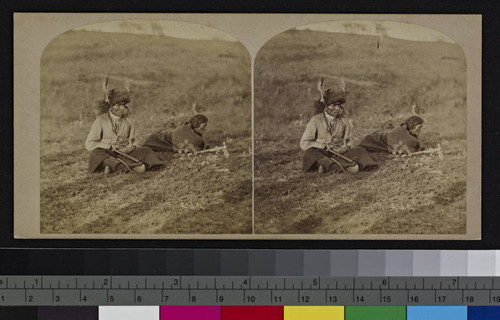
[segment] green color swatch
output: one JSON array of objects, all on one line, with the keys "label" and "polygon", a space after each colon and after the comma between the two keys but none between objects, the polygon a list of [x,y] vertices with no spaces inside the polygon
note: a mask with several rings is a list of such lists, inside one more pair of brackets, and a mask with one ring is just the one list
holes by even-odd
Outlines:
[{"label": "green color swatch", "polygon": [[406,320],[406,306],[346,306],[346,320]]}]

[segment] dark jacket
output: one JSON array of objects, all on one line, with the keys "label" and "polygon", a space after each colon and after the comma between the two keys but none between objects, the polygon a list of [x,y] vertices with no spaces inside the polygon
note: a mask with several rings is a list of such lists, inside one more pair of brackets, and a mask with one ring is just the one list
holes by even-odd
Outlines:
[{"label": "dark jacket", "polygon": [[189,123],[180,126],[171,132],[157,132],[147,137],[140,145],[148,147],[155,151],[165,151],[180,152],[184,151],[193,152],[199,151],[205,149],[205,143],[202,135],[195,132]]}]

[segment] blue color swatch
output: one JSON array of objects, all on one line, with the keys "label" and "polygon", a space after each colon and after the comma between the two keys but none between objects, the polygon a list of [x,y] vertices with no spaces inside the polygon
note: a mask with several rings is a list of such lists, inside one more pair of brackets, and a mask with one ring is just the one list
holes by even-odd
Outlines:
[{"label": "blue color swatch", "polygon": [[500,307],[492,306],[479,306],[477,307],[469,307],[468,311],[469,313],[469,320],[495,320],[500,319]]}]

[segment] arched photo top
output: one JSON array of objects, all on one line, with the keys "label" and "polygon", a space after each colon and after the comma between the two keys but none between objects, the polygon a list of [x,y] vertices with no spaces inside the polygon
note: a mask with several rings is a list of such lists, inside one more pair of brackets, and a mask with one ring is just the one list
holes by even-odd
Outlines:
[{"label": "arched photo top", "polygon": [[75,30],[96,31],[102,32],[142,34],[161,36],[166,36],[185,39],[198,40],[216,40],[238,42],[238,40],[226,33],[214,28],[205,25],[189,22],[170,20],[120,20],[88,25],[73,29]]},{"label": "arched photo top", "polygon": [[342,33],[347,33],[363,35],[368,35],[395,38],[405,40],[455,43],[455,41],[448,36],[439,31],[429,28],[414,24],[402,22],[377,20],[346,20],[344,21],[331,21],[316,23],[302,26],[295,28],[298,30],[308,30],[329,32]]},{"label": "arched photo top", "polygon": [[[352,89],[351,98],[347,99],[347,106],[353,114],[360,108],[370,108],[372,112],[388,105],[411,106],[415,99],[411,97],[402,102],[390,95],[388,100],[380,100],[380,105],[373,105],[373,99],[365,105],[351,106],[353,95],[368,91],[355,89],[368,88],[378,95],[381,87],[389,86],[391,90],[404,83],[406,92],[416,98],[418,90],[423,90],[425,86],[431,86],[436,77],[456,78],[466,85],[467,64],[464,50],[459,44],[442,32],[415,24],[395,21],[375,20],[358,20],[353,19],[320,22],[291,28],[272,37],[259,50],[255,59],[255,100],[256,116],[270,117],[273,111],[280,112],[281,108],[269,108],[261,104],[259,100],[264,92],[257,91],[261,87],[265,90],[274,90],[273,100],[267,102],[272,106],[286,103],[288,112],[284,116],[293,121],[303,121],[297,117],[307,117],[309,112],[302,107],[317,98],[316,82],[325,77],[326,85],[338,85],[343,78]],[[282,96],[285,88],[294,87],[289,94]],[[437,67],[441,69],[436,75],[428,71]],[[431,107],[437,107],[433,101]],[[289,111],[297,109],[295,113]]]},{"label": "arched photo top", "polygon": [[[80,26],[60,34],[54,38],[45,46],[40,58],[41,98],[41,118],[72,120],[93,119],[92,106],[85,105],[90,101],[102,95],[101,83],[108,77],[111,87],[122,86],[127,80],[130,84],[130,89],[136,92],[132,101],[132,111],[139,111],[135,106],[141,105],[153,113],[165,112],[186,113],[190,112],[194,103],[208,105],[213,112],[223,112],[232,108],[231,101],[240,99],[239,95],[243,94],[246,101],[244,112],[250,114],[251,107],[246,100],[250,95],[251,86],[250,79],[250,54],[244,45],[232,36],[215,28],[196,23],[173,20],[117,20]],[[215,97],[205,97],[211,90],[221,92],[214,87],[231,88],[233,83],[247,88],[244,93],[226,91],[222,100]],[[74,105],[73,112],[69,113],[64,110],[66,105]],[[74,92],[80,93],[81,101],[75,101]],[[53,111],[60,108],[60,112]]]}]

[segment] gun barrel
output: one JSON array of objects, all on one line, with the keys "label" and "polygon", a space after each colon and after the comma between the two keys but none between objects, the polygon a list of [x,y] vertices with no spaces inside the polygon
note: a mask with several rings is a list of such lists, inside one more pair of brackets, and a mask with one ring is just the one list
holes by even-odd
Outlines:
[{"label": "gun barrel", "polygon": [[198,154],[205,153],[214,152],[227,149],[227,147],[225,146],[221,147],[217,147],[209,149],[198,151],[193,154]]}]

